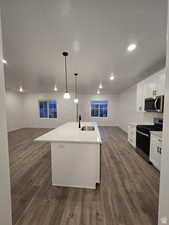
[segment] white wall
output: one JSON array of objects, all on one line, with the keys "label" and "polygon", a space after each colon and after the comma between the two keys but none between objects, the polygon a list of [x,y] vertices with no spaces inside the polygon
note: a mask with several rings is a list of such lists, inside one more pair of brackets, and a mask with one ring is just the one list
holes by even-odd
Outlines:
[{"label": "white wall", "polygon": [[[42,128],[53,128],[65,122],[75,120],[75,105],[73,104],[73,100],[64,100],[63,98],[63,94],[53,93],[49,94],[47,93],[45,94],[26,94],[24,97],[24,113],[25,127]],[[58,114],[58,118],[56,119],[52,119],[40,118],[39,115],[39,100],[57,100],[58,106],[57,104]]]},{"label": "white wall", "polygon": [[[40,128],[53,128],[64,123],[68,121],[76,121],[76,107],[73,101],[73,93],[71,100],[63,100],[63,93],[45,93],[23,94],[11,92],[7,91],[6,95],[7,117],[8,131],[10,131],[25,127]],[[96,121],[101,126],[120,126],[120,128],[127,132],[128,125],[130,122],[147,123],[153,123],[153,117],[162,117],[162,114],[156,113],[136,113],[136,93],[137,89],[136,84],[119,95],[79,95],[79,112],[82,116],[82,121]],[[39,117],[39,100],[57,100],[58,104],[58,119],[47,119]],[[91,117],[90,104],[91,100],[108,100],[108,118],[101,118]]]},{"label": "white wall", "polygon": [[128,128],[128,124],[131,122],[142,123],[153,123],[153,119],[156,117],[159,118],[163,118],[163,114],[162,113],[136,112],[136,103],[137,89],[137,85],[134,85],[119,95],[119,106],[118,116],[119,124],[120,128],[127,132]]},{"label": "white wall", "polygon": [[137,121],[136,106],[136,93],[137,87],[135,84],[134,86],[128,89],[124,92],[119,95],[119,104],[118,108],[119,108],[118,112],[118,116],[119,124],[120,128],[127,132],[128,128],[128,123],[131,122],[135,122]]},{"label": "white wall", "polygon": [[[76,107],[73,101],[73,93],[71,100],[63,100],[63,93],[55,93],[23,94],[11,92],[7,91],[6,96],[7,115],[7,119],[8,131],[16,130],[17,129],[26,127],[39,128],[52,128],[62,124],[68,121],[75,121],[76,117],[75,109]],[[96,121],[101,126],[118,126],[126,132],[127,132],[128,125],[130,122],[145,123],[153,123],[153,117],[161,117],[164,115],[157,113],[146,113],[136,112],[136,93],[137,89],[136,84],[122,93],[118,95],[79,95],[79,112],[82,116],[82,120],[87,121]],[[47,119],[39,117],[39,106],[38,104],[39,100],[52,100],[56,99],[58,103],[58,119]],[[101,118],[91,117],[90,104],[91,100],[108,100],[108,118]]]},{"label": "white wall", "polygon": [[[24,95],[24,115],[25,127],[46,128],[52,128],[64,123],[68,121],[75,121],[76,119],[76,110],[75,112],[76,107],[73,101],[73,94],[71,100],[64,100],[63,97],[63,93],[55,93],[47,94],[43,93],[45,94],[28,94]],[[80,102],[79,107],[79,112],[82,116],[82,120],[85,121],[97,121],[99,125],[106,126],[110,126],[117,125],[117,114],[116,116],[117,108],[117,96],[105,95],[94,96],[92,95],[80,95],[79,98]],[[39,100],[46,100],[46,99],[50,100],[54,100],[56,99],[58,103],[58,118],[56,119],[50,119],[40,118],[39,115],[39,106],[38,104]],[[107,100],[109,101],[108,106],[108,117],[106,118],[91,118],[90,113],[90,101],[93,100]]]},{"label": "white wall", "polygon": [[[0,111],[0,224],[5,225],[10,225],[12,224],[11,213],[11,204],[10,187],[9,166],[9,161],[8,148],[6,119],[5,102],[5,94],[4,79],[4,75],[3,66],[1,60],[0,61],[0,100],[1,104]],[[0,22],[0,59],[2,59],[2,48],[1,29],[1,20]]]},{"label": "white wall", "polygon": [[[79,112],[82,116],[82,119],[85,121],[94,121],[98,123],[98,125],[103,126],[117,126],[118,124],[118,115],[117,117],[118,109],[118,96],[116,95],[81,95],[80,98],[79,108]],[[91,100],[108,100],[108,117],[106,118],[101,118],[91,117],[91,106],[90,104]]]},{"label": "white wall", "polygon": [[23,95],[19,93],[15,93],[10,91],[7,91],[6,94],[6,99],[7,117],[7,127],[8,131],[11,131],[25,127],[24,126],[24,122],[23,118],[24,114],[23,109]]}]

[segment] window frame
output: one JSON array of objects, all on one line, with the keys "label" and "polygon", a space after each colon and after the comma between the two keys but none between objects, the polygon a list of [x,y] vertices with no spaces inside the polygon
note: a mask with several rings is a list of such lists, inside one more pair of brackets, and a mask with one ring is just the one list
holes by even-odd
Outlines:
[{"label": "window frame", "polygon": [[[100,118],[108,118],[108,105],[109,101],[107,100],[91,100],[90,103],[90,115],[91,117]],[[93,109],[92,105],[96,105],[94,104],[98,105],[98,110],[97,108],[98,114],[97,112],[98,116],[96,115],[92,115],[92,109]],[[101,109],[104,109],[104,106],[103,108],[99,107],[102,105],[106,105],[105,110],[106,108],[106,116],[101,116]]]},{"label": "window frame", "polygon": [[[39,100],[38,102],[39,114],[39,118],[42,119],[57,119],[58,117],[58,109],[57,104],[58,104],[57,100],[53,100],[49,99],[50,100]],[[49,115],[49,102],[51,102],[54,101],[56,102],[56,117],[49,117],[50,113]],[[47,117],[41,117],[40,107],[40,103],[42,102],[47,102]]]}]

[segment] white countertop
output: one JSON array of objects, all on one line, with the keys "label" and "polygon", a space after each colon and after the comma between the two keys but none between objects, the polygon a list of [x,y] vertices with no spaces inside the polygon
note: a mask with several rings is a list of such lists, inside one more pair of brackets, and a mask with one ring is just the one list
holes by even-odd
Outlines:
[{"label": "white countertop", "polygon": [[140,125],[153,125],[153,123],[147,122],[130,122],[127,124],[135,126]]},{"label": "white countertop", "polygon": [[68,122],[45,134],[35,139],[35,141],[52,142],[60,142],[87,143],[102,143],[99,130],[96,122],[81,122],[81,127],[84,126],[94,126],[96,130],[92,131],[82,131],[82,130],[78,128],[78,123],[76,122]]},{"label": "white countertop", "polygon": [[162,139],[162,131],[151,131],[151,135],[153,135],[157,136]]}]

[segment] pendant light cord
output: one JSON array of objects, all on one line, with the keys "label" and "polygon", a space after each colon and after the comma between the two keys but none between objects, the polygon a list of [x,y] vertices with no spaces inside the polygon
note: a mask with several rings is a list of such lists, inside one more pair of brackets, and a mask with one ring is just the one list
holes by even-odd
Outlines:
[{"label": "pendant light cord", "polygon": [[77,76],[75,76],[75,98],[77,98]]},{"label": "pendant light cord", "polygon": [[78,74],[76,73],[74,74],[75,78],[75,98],[79,97],[78,96],[78,79],[77,81],[78,77]]},{"label": "pendant light cord", "polygon": [[[75,99],[78,99],[78,84],[77,81],[78,83],[77,77],[78,79],[78,74],[77,73],[73,74],[75,75]],[[79,110],[78,101],[76,104],[76,120],[78,123],[79,115]]]}]

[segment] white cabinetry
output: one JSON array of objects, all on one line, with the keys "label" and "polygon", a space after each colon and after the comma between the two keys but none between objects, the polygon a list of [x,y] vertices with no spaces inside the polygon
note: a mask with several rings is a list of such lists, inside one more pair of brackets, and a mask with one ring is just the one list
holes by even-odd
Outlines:
[{"label": "white cabinetry", "polygon": [[131,145],[135,148],[136,148],[136,125],[132,124],[128,125],[128,140]]},{"label": "white cabinetry", "polygon": [[157,96],[164,95],[165,93],[165,80],[166,76],[165,74],[165,70],[162,70],[155,74],[142,81],[137,84],[137,99],[136,108],[137,112],[144,112],[144,104],[145,98],[154,98]]},{"label": "white cabinetry", "polygon": [[164,95],[165,95],[165,83],[166,75],[165,70],[161,71],[157,74],[157,96]]},{"label": "white cabinetry", "polygon": [[154,76],[151,76],[145,80],[145,98],[153,98],[157,96],[157,89],[158,83],[156,75],[152,75]]},{"label": "white cabinetry", "polygon": [[159,170],[160,170],[161,165],[161,161],[162,145],[162,138],[159,137],[155,135],[151,134],[151,138],[150,151],[150,160],[155,167]]},{"label": "white cabinetry", "polygon": [[137,84],[137,95],[136,110],[138,112],[144,112],[144,90],[145,88],[144,81],[140,82]]},{"label": "white cabinetry", "polygon": [[155,98],[157,96],[164,95],[165,89],[165,70],[163,70],[151,76],[145,80],[145,98]]}]

